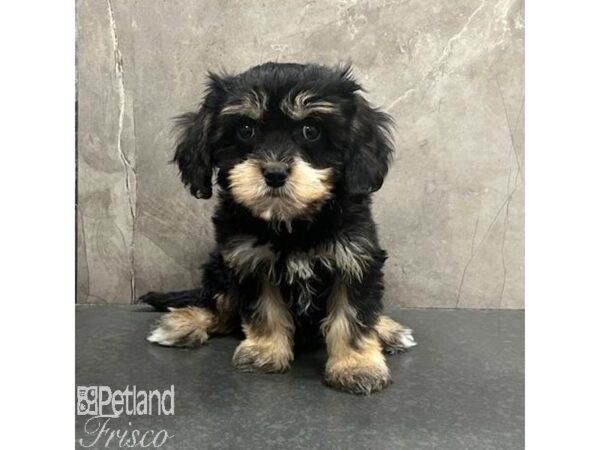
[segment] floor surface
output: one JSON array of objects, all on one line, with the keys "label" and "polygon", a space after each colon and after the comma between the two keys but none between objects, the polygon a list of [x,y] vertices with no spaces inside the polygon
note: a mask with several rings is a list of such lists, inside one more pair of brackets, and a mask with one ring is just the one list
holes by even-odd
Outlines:
[{"label": "floor surface", "polygon": [[324,349],[298,355],[291,371],[283,375],[237,373],[230,362],[237,341],[234,337],[214,338],[204,347],[192,350],[160,347],[146,342],[145,337],[159,314],[141,306],[76,306],[76,385],[81,386],[107,386],[113,389],[164,390],[174,386],[174,415],[124,415],[114,418],[101,418],[79,414],[76,419],[76,448],[118,448],[137,443],[151,444],[145,448],[185,449],[444,449],[522,449],[524,444],[524,315],[522,311],[425,310],[389,310],[391,316],[413,329],[419,345],[404,354],[390,356],[388,360],[394,383],[383,392],[364,397],[338,392],[323,384],[321,374],[326,358]]}]

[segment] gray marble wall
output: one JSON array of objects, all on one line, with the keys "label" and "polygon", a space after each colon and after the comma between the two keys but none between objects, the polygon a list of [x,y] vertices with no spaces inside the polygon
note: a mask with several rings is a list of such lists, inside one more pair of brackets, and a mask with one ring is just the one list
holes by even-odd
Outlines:
[{"label": "gray marble wall", "polygon": [[265,61],[353,62],[356,75],[368,91],[368,99],[396,117],[396,162],[382,190],[376,194],[375,213],[384,245],[391,255],[386,268],[387,302],[409,307],[478,308],[523,308],[524,299],[524,113],[524,7],[521,0],[386,0],[374,1],[341,0],[217,1],[201,0],[79,0],[77,4],[78,192],[77,228],[78,248],[77,300],[81,303],[128,303],[144,291],[180,289],[194,286],[199,276],[199,266],[211,247],[211,201],[194,200],[180,184],[175,167],[167,163],[172,154],[171,117],[191,109],[198,103],[207,69],[239,71]]}]

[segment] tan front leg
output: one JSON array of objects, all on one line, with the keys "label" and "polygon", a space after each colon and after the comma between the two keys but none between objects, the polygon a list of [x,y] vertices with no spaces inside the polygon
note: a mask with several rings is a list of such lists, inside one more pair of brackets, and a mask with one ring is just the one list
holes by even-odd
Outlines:
[{"label": "tan front leg", "polygon": [[284,301],[278,288],[266,279],[257,303],[257,307],[251,319],[243,322],[242,327],[246,338],[237,347],[233,357],[233,364],[242,371],[284,372],[288,370],[293,359],[293,350],[292,346],[294,329],[292,317]]},{"label": "tan front leg", "polygon": [[382,389],[388,385],[390,381],[389,371],[384,358],[380,342],[375,331],[363,331],[359,325],[355,310],[348,302],[346,289],[342,282],[338,280],[328,301],[328,314],[322,326],[329,355],[325,370],[325,380],[330,386],[356,394],[369,394]]}]

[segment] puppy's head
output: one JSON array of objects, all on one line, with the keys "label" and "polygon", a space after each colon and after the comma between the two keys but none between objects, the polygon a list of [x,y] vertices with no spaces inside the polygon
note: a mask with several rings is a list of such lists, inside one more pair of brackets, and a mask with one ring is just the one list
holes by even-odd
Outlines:
[{"label": "puppy's head", "polygon": [[182,180],[197,198],[209,198],[212,193],[212,175],[216,170],[218,186],[230,193],[233,199],[263,220],[290,221],[296,218],[309,218],[327,201],[335,196],[366,195],[379,189],[387,172],[393,150],[388,129],[390,117],[371,107],[359,93],[361,88],[351,76],[349,67],[332,68],[313,65],[266,63],[236,76],[210,74],[208,88],[199,111],[181,116],[178,121],[181,132],[174,159],[179,166]]}]

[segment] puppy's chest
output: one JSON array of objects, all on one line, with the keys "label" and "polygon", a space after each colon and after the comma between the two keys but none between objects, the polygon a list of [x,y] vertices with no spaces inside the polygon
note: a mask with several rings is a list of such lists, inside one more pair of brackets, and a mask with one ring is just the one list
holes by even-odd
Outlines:
[{"label": "puppy's chest", "polygon": [[303,249],[287,249],[278,248],[271,243],[258,243],[254,238],[235,238],[222,249],[222,253],[225,263],[237,276],[241,280],[247,277],[266,277],[278,285],[291,286],[298,283],[303,284],[322,279],[325,274],[333,272],[333,266],[320,249],[315,248]]},{"label": "puppy's chest", "polygon": [[364,240],[347,238],[324,241],[309,247],[303,247],[282,248],[271,242],[262,243],[251,237],[241,236],[230,240],[221,250],[225,264],[235,273],[239,280],[249,277],[264,276],[280,286],[290,286],[299,285],[305,289],[308,284],[310,289],[314,290],[316,286],[334,276],[340,276],[346,279],[360,279],[371,261],[373,252],[368,242]]}]

